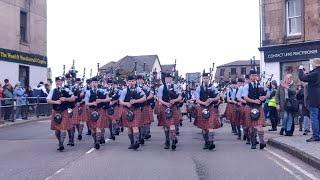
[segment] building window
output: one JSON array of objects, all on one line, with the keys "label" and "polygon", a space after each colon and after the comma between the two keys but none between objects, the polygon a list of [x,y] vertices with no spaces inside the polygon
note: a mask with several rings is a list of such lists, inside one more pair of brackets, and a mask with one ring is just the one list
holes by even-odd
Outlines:
[{"label": "building window", "polygon": [[226,69],[220,69],[220,76],[224,76],[225,70]]},{"label": "building window", "polygon": [[302,13],[301,0],[287,0],[286,5],[286,12],[287,30],[287,34],[288,36],[295,35],[299,35],[301,34],[302,24],[301,16]]},{"label": "building window", "polygon": [[27,13],[22,11],[20,13],[20,41],[23,42],[27,42]]},{"label": "building window", "polygon": [[246,68],[244,67],[241,68],[241,73],[242,75],[246,75]]},{"label": "building window", "polygon": [[238,74],[236,72],[236,68],[231,68],[231,75],[233,75]]}]

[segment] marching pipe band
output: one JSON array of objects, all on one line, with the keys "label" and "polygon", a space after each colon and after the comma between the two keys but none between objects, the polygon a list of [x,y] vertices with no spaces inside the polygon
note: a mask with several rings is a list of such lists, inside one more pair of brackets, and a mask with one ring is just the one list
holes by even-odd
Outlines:
[{"label": "marching pipe band", "polygon": [[[164,149],[176,150],[178,146],[179,127],[182,126],[183,115],[180,110],[183,105],[187,103],[187,110],[190,122],[194,119],[193,124],[201,130],[204,143],[203,149],[213,150],[216,146],[214,139],[215,131],[223,126],[222,117],[230,121],[232,133],[237,135],[237,139],[246,141],[246,144],[250,144],[252,149],[256,149],[257,144],[260,144],[260,150],[266,147],[263,129],[265,123],[262,106],[268,95],[260,82],[255,69],[251,69],[249,74],[244,78],[239,78],[230,82],[219,82],[216,87],[211,73],[202,73],[200,84],[192,90],[187,86],[185,90],[181,84],[185,84],[185,80],[175,81],[173,73],[162,73],[162,84],[158,85],[142,75],[128,75],[124,83],[111,78],[106,78],[100,74],[85,81],[85,77],[77,78],[77,71],[73,68],[63,75],[55,78],[56,87],[51,90],[47,98],[49,104],[53,106],[51,121],[51,130],[54,130],[58,143],[58,151],[63,151],[65,138],[68,134],[68,146],[75,146],[75,133],[79,142],[83,140],[83,131],[86,125],[88,129],[87,135],[92,135],[94,149],[100,149],[102,144],[106,144],[106,129],[109,129],[109,139],[115,141],[117,136],[126,128],[128,133],[129,145],[128,149],[136,150],[142,147],[147,141],[151,140],[151,124],[157,120],[159,126],[163,128],[164,136]],[[219,114],[219,106],[223,103],[227,104],[224,114]]]}]

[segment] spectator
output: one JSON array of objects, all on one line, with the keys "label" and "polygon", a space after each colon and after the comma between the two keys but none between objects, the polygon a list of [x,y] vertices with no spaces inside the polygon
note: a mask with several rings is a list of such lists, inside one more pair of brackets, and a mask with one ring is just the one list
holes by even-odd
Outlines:
[{"label": "spectator", "polygon": [[26,88],[26,95],[27,97],[28,113],[30,108],[31,108],[32,112],[35,112],[34,104],[36,103],[35,99],[33,97],[33,91],[31,87],[31,86],[27,87]]},{"label": "spectator", "polygon": [[3,111],[1,106],[3,105],[3,91],[2,82],[0,79],[0,119],[2,119],[3,115]]},{"label": "spectator", "polygon": [[294,123],[294,112],[297,111],[297,107],[298,105],[296,101],[296,87],[295,87],[292,74],[287,74],[284,81],[282,81],[277,92],[276,96],[277,110],[280,110],[281,115],[282,119],[282,127],[279,135],[283,135],[284,131],[286,136],[292,136],[294,131],[295,124]]},{"label": "spectator", "polygon": [[299,131],[301,132],[303,128],[304,115],[303,115],[304,99],[304,87],[303,85],[299,85],[297,90],[297,94],[296,96],[299,107],[299,114],[298,119],[299,127]]},{"label": "spectator", "polygon": [[44,116],[48,114],[48,106],[45,104],[47,103],[46,98],[48,95],[48,94],[43,82],[40,82],[37,87],[33,90],[33,97],[37,97],[38,99],[38,103],[39,103],[37,107],[37,116]]},{"label": "spectator", "polygon": [[311,138],[306,140],[307,142],[320,141],[320,115],[319,117],[320,106],[320,58],[313,58],[315,59],[311,59],[311,65],[313,70],[308,73],[307,74],[302,64],[299,68],[299,79],[304,82],[308,82],[307,89],[307,107],[309,107],[310,117],[312,127],[313,135]]},{"label": "spectator", "polygon": [[277,80],[276,82],[275,80],[271,82],[268,88],[269,90],[270,88],[270,94],[268,102],[269,112],[269,116],[271,123],[272,128],[268,130],[271,131],[277,131],[277,126],[279,122],[279,118],[277,108],[276,100],[277,86]]},{"label": "spectator", "polygon": [[3,91],[4,105],[5,107],[3,108],[4,114],[4,120],[11,121],[13,121],[12,113],[13,109],[13,89],[11,85],[7,79],[5,81],[5,86],[4,84]]},{"label": "spectator", "polygon": [[19,118],[26,119],[27,119],[27,110],[26,108],[27,104],[26,100],[25,89],[22,87],[20,82],[18,82],[15,87],[14,90],[13,94],[15,99],[16,99],[16,119],[21,119]]}]

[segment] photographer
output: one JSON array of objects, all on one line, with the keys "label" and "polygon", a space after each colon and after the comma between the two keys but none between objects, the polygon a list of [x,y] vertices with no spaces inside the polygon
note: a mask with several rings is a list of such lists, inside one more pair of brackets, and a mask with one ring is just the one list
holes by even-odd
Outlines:
[{"label": "photographer", "polygon": [[299,68],[299,79],[304,82],[308,82],[307,89],[307,104],[306,104],[309,108],[310,114],[310,118],[312,126],[313,136],[309,139],[306,140],[307,142],[320,141],[319,113],[320,109],[320,95],[319,97],[320,91],[320,58],[315,58],[310,60],[311,61],[311,65],[313,70],[308,73],[307,74],[302,64]]}]

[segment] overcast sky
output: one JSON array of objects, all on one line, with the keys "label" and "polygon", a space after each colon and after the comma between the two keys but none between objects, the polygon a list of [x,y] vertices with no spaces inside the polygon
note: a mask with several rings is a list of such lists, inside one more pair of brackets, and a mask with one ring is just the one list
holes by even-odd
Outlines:
[{"label": "overcast sky", "polygon": [[181,73],[201,71],[205,68],[208,70],[213,61],[219,65],[235,60],[248,60],[254,56],[260,60],[258,48],[259,44],[259,0],[253,0],[129,0],[48,0],[48,52],[49,66],[53,71],[53,76],[62,74],[63,63],[70,69],[74,58],[76,62],[76,67],[82,75],[83,67],[87,68],[87,78],[89,74],[89,69],[93,67],[93,72],[96,73],[98,61],[102,66],[110,61],[116,61],[127,55],[146,55],[157,54],[162,64],[174,63],[174,59],[177,59],[177,68]]}]

